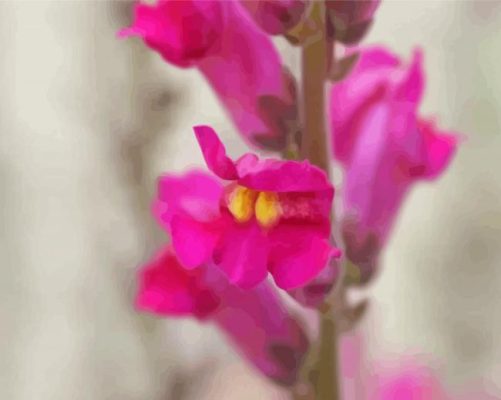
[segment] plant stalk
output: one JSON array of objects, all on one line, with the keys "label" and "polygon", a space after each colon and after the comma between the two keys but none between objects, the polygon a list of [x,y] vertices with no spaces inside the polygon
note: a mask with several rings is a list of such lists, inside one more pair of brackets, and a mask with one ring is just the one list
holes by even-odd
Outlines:
[{"label": "plant stalk", "polygon": [[324,170],[329,174],[329,160],[327,150],[326,121],[325,114],[325,83],[327,72],[327,45],[325,21],[325,5],[320,1],[313,2],[309,22],[316,25],[315,35],[308,38],[303,45],[302,50],[301,71],[302,69],[303,127],[301,141],[301,156]]},{"label": "plant stalk", "polygon": [[[335,61],[328,58],[332,55],[327,46],[334,45],[327,39],[325,5],[323,1],[315,1],[312,5],[309,23],[314,24],[316,34],[305,42],[302,47],[302,88],[303,126],[301,142],[301,157],[320,167],[330,176],[326,122],[325,85],[327,74],[327,68]],[[321,317],[319,341],[315,359],[312,367],[308,374],[314,393],[314,400],[340,400],[340,386],[337,360],[338,354],[338,338],[335,317],[328,303],[321,311]]]}]

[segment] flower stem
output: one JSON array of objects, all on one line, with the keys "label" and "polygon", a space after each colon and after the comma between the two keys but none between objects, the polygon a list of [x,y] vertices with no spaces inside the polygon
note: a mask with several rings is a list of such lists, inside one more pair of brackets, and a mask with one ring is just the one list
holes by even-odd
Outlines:
[{"label": "flower stem", "polygon": [[[312,6],[309,23],[315,25],[315,35],[311,37],[302,45],[302,82],[303,128],[301,142],[301,156],[326,171],[330,176],[326,129],[325,84],[328,66],[335,62],[329,59],[330,53],[328,46],[332,46],[327,37],[325,17],[325,4],[321,1],[314,1]],[[319,341],[313,364],[308,374],[314,393],[314,400],[340,400],[339,376],[337,365],[337,332],[335,318],[330,306],[326,305],[321,311],[321,317]]]},{"label": "flower stem", "polygon": [[312,5],[312,9],[309,22],[316,25],[315,35],[309,37],[303,45],[302,50],[302,85],[303,107],[303,126],[301,142],[301,154],[304,159],[308,159],[314,164],[325,170],[329,175],[329,165],[327,151],[327,143],[325,113],[325,83],[327,67],[327,46],[325,22],[325,5],[320,1],[315,1]]},{"label": "flower stem", "polygon": [[317,367],[315,383],[316,400],[330,399],[335,400],[340,400],[339,376],[338,372],[337,357],[338,350],[337,333],[335,320],[332,314],[330,307],[321,313],[321,319]]}]

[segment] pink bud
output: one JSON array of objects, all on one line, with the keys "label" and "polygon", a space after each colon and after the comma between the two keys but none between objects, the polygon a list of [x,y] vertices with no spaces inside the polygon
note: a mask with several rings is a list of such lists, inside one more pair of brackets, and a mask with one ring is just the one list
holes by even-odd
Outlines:
[{"label": "pink bud", "polygon": [[326,0],[326,4],[335,39],[346,44],[354,44],[361,40],[370,27],[374,15],[380,3],[380,0]]},{"label": "pink bud", "polygon": [[254,20],[263,30],[272,35],[276,35],[285,33],[299,23],[303,16],[307,8],[309,0],[240,0],[249,12]]}]

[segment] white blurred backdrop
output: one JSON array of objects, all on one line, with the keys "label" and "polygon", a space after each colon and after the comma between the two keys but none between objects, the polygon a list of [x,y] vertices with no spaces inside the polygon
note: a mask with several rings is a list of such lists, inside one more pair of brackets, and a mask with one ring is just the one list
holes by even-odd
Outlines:
[{"label": "white blurred backdrop", "polygon": [[[203,163],[190,128],[197,123],[213,124],[235,155],[246,149],[197,71],[173,69],[137,40],[116,40],[115,32],[130,21],[131,3],[116,1],[4,1],[0,3],[0,41],[3,55],[0,65],[0,347],[0,398],[15,400],[266,399],[279,398],[263,380],[242,364],[212,328],[189,321],[161,320],[133,312],[134,271],[165,238],[148,214],[156,176],[161,172]],[[364,323],[373,357],[384,358],[396,354],[427,354],[447,383],[456,388],[465,382],[487,379],[501,384],[501,160],[501,39],[501,1],[384,0],[367,43],[384,43],[407,59],[415,45],[423,46],[428,80],[423,112],[439,116],[440,125],[469,135],[448,172],[435,184],[418,186],[406,203],[385,256],[386,264],[375,285],[366,292],[373,299],[369,317]],[[292,66],[296,59],[283,41],[277,40]]]}]

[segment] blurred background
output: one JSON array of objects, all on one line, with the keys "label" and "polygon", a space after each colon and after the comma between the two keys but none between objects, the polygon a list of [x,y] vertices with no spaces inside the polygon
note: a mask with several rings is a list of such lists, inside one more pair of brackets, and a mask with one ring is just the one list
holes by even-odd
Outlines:
[{"label": "blurred background", "polygon": [[[165,238],[148,213],[157,174],[167,170],[178,170],[203,162],[190,127],[200,123],[214,125],[234,155],[246,149],[198,72],[175,70],[137,40],[117,40],[114,32],[131,21],[131,2],[114,1],[1,1],[0,6],[0,41],[3,54],[0,69],[1,104],[0,111],[0,398],[13,400],[114,399],[279,399],[281,394],[241,362],[212,327],[185,320],[161,320],[134,312],[132,304],[135,270]],[[424,47],[427,85],[423,114],[439,116],[440,125],[469,135],[448,172],[434,184],[417,186],[406,203],[385,255],[384,271],[366,294],[371,298],[371,309],[361,328],[367,338],[370,357],[381,359],[416,354],[430,362],[444,381],[455,390],[472,381],[493,390],[501,384],[501,112],[501,1],[384,0],[366,43],[383,43],[408,60],[415,45]],[[297,54],[279,39],[289,65],[297,66]]]}]

